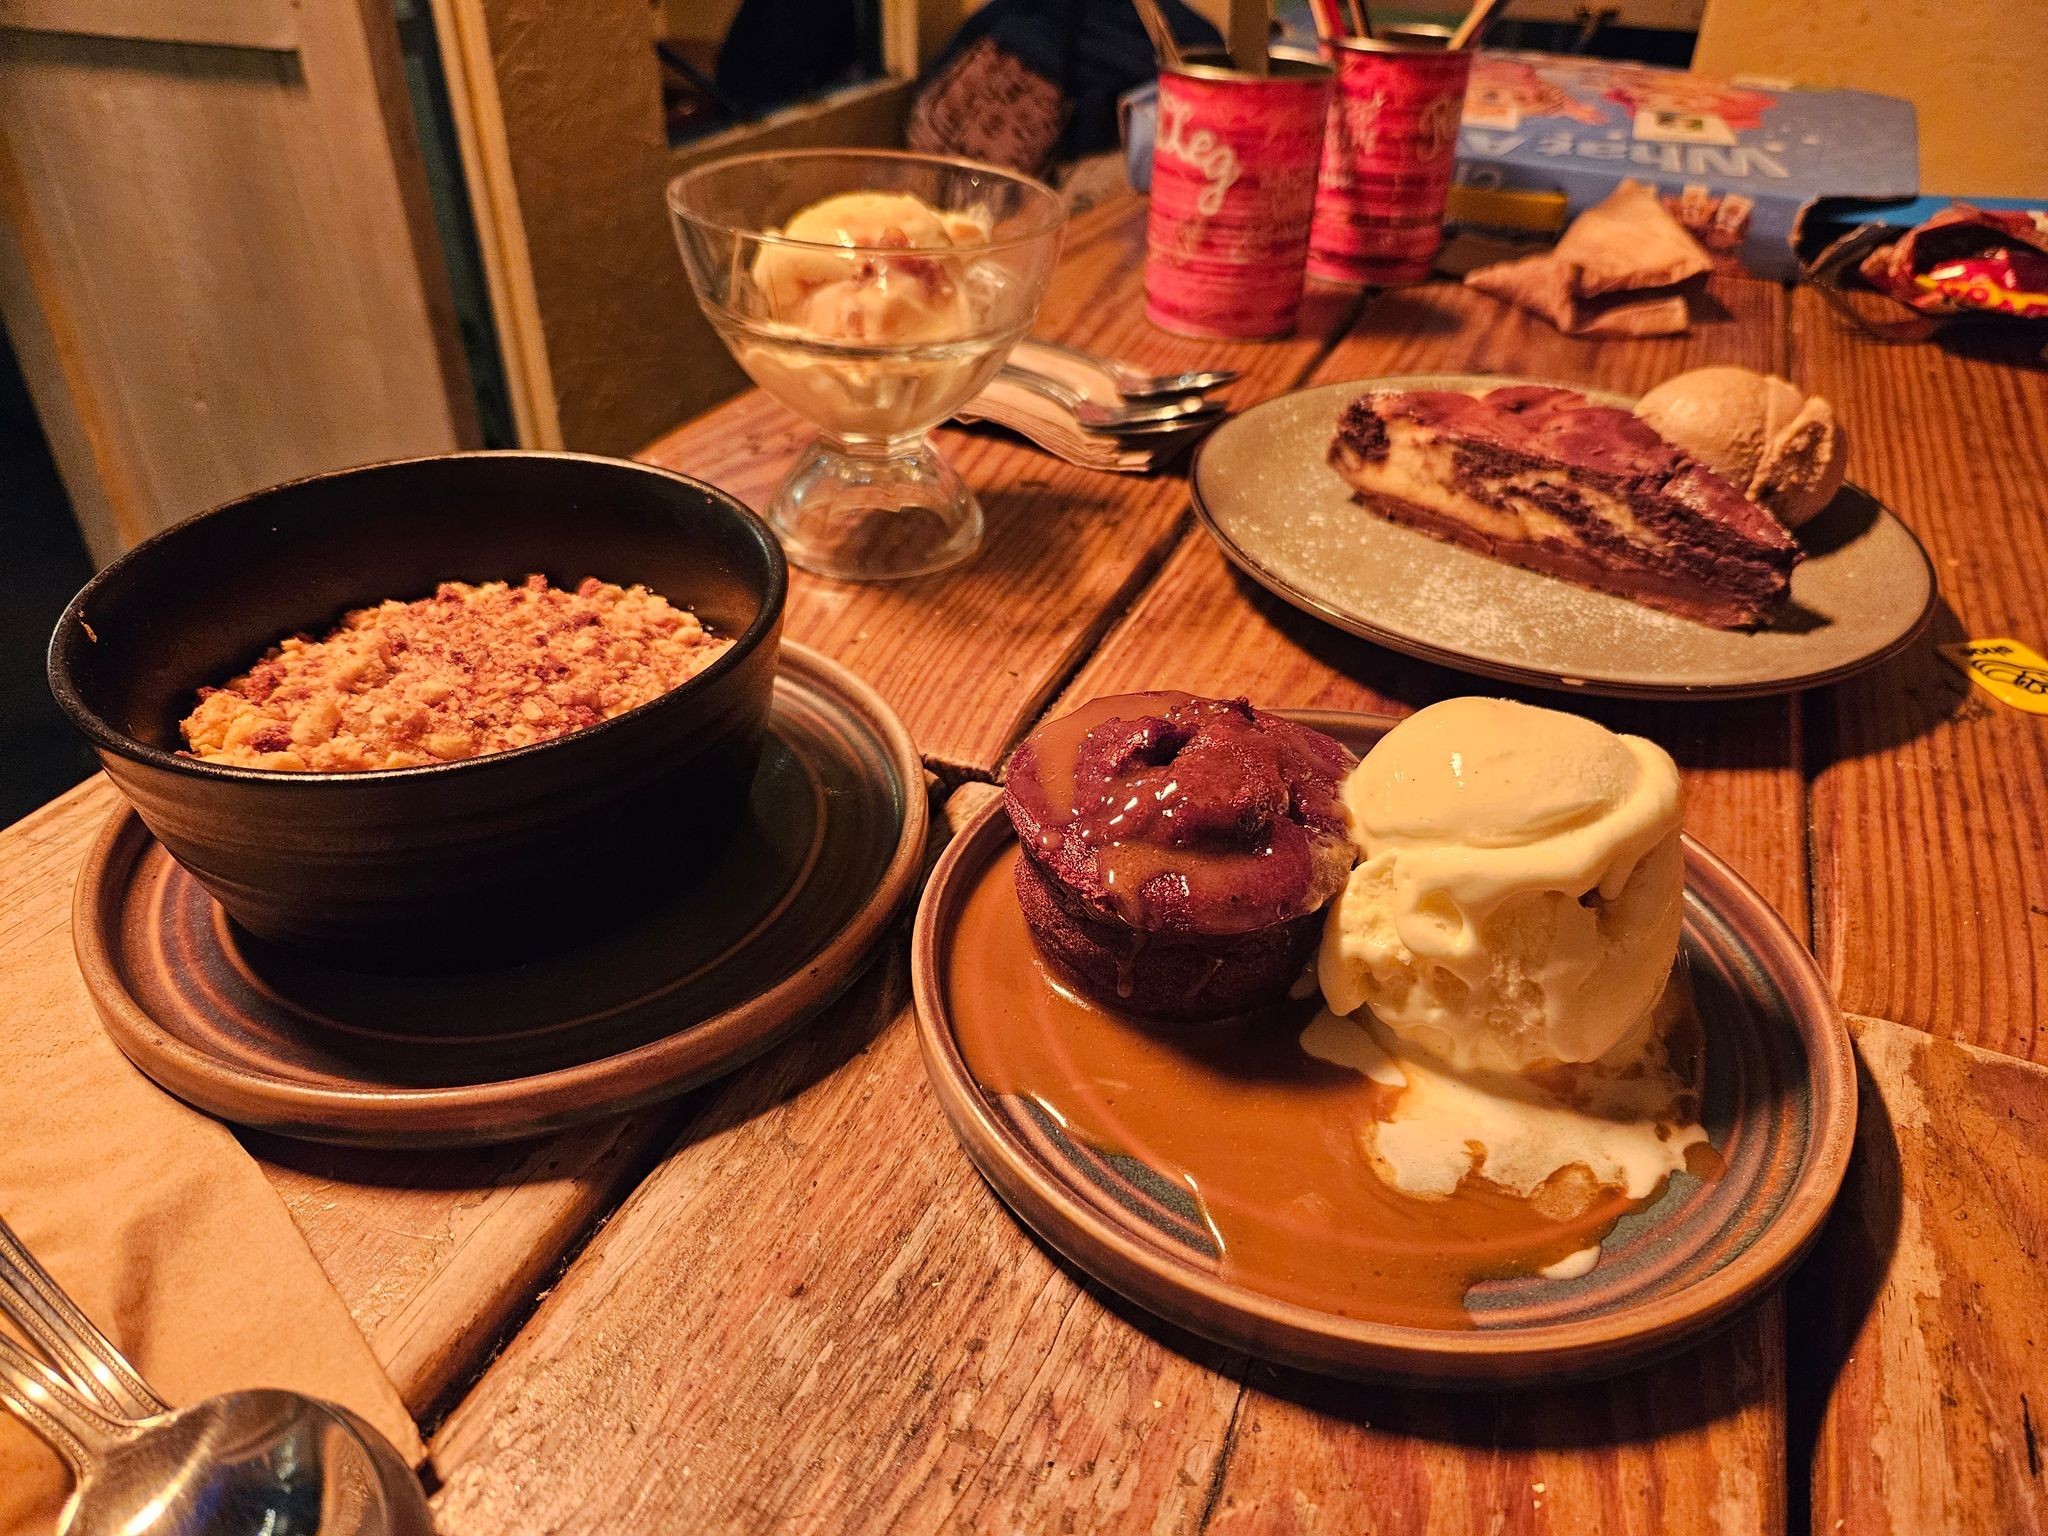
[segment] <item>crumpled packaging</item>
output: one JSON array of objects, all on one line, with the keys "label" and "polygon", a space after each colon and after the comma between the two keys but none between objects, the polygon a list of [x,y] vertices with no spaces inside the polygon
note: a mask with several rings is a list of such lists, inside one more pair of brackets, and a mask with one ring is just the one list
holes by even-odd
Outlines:
[{"label": "crumpled packaging", "polygon": [[1872,252],[1860,263],[1861,274],[1875,287],[1901,303],[1928,314],[1943,315],[1966,312],[1998,313],[2025,318],[2048,318],[2048,210],[1984,210],[1959,201],[1897,240]]},{"label": "crumpled packaging", "polygon": [[1684,333],[1689,327],[1689,312],[1682,286],[1712,269],[1712,258],[1663,206],[1650,186],[1624,179],[1607,198],[1575,219],[1549,252],[1483,267],[1466,275],[1465,283],[1545,318],[1566,335],[1652,336]]},{"label": "crumpled packaging", "polygon": [[[0,1213],[40,1262],[170,1403],[181,1406],[239,1387],[280,1386],[349,1407],[384,1434],[416,1465],[424,1453],[413,1420],[268,1179],[228,1129],[163,1092],[128,1062],[102,1031],[72,958],[68,926],[59,923],[16,957],[0,1068]],[[70,1487],[56,1454],[10,1416],[0,1412],[0,1536],[40,1536],[51,1531]]]}]

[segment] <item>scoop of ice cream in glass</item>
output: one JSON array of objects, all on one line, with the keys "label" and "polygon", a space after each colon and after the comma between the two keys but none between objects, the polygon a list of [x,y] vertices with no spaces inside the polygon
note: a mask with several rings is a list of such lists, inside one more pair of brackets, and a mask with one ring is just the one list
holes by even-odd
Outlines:
[{"label": "scoop of ice cream in glass", "polygon": [[1064,211],[1057,194],[1032,179],[973,162],[892,151],[777,151],[718,161],[676,177],[667,200],[687,271],[701,305],[741,366],[763,389],[822,429],[781,483],[766,511],[794,563],[820,574],[854,581],[925,575],[965,561],[979,545],[984,518],[972,494],[925,436],[983,388],[1031,325],[1057,252]]}]

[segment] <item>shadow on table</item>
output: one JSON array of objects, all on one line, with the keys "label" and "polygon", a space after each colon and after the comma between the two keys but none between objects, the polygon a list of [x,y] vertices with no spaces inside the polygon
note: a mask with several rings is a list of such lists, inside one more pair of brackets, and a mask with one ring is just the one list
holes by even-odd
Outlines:
[{"label": "shadow on table", "polygon": [[[1449,1390],[1376,1384],[1325,1376],[1265,1362],[1166,1322],[1100,1284],[1039,1238],[1023,1230],[1078,1288],[1119,1319],[1195,1366],[1239,1379],[1251,1392],[1332,1420],[1345,1431],[1373,1431],[1382,1436],[1423,1440],[1473,1450],[1594,1449],[1635,1445],[1707,1426],[1769,1401],[1776,1373],[1752,1352],[1756,1336],[1741,1329],[1725,1330],[1678,1354],[1601,1382],[1477,1390]],[[1765,1330],[1767,1341],[1779,1337],[1776,1329]]]},{"label": "shadow on table", "polygon": [[[1371,297],[1345,339],[1391,334],[1409,338],[1443,337],[1469,330],[1469,317],[1459,309],[1434,302],[1432,287],[1424,285],[1385,290]],[[1432,369],[1417,367],[1412,372],[1461,371],[1454,368]]]},{"label": "shadow on table", "polygon": [[2038,324],[2017,323],[1999,318],[1966,316],[1952,319],[1935,334],[1935,345],[1957,357],[2035,371],[2048,370],[2048,329]]},{"label": "shadow on table", "polygon": [[873,964],[841,996],[789,1038],[724,1076],[670,1100],[523,1141],[433,1150],[342,1147],[295,1140],[249,1129],[238,1132],[248,1150],[264,1161],[312,1177],[376,1187],[424,1190],[484,1189],[549,1176],[577,1163],[579,1152],[620,1133],[625,1126],[652,1127],[632,1184],[675,1148],[730,1127],[793,1098],[858,1055],[908,1003],[907,917],[876,942]]},{"label": "shadow on table", "polygon": [[[1664,746],[1683,767],[1741,770],[1790,769],[1812,776],[1839,757],[1894,748],[1985,707],[1959,673],[1938,656],[1935,647],[1966,637],[1952,609],[1938,595],[1928,630],[1905,651],[1857,678],[1799,695],[1804,742],[1782,695],[1751,699],[1636,700],[1530,687],[1460,671],[1380,647],[1304,613],[1234,568],[1230,574],[1237,592],[1267,623],[1316,662],[1385,698],[1389,713],[1405,713],[1453,696],[1479,694],[1581,713],[1614,729],[1644,735]],[[1834,724],[1842,718],[1853,718],[1854,744],[1838,743]],[[1289,699],[1259,702],[1306,704],[1308,699]]]},{"label": "shadow on table", "polygon": [[1123,510],[1112,485],[1068,486],[1053,478],[1056,461],[1047,460],[1045,476],[1026,474],[978,489],[976,494],[985,514],[986,540],[972,562],[958,570],[904,585],[907,592],[927,588],[938,593],[946,583],[996,584],[1003,590],[1049,586],[1064,579],[1072,561],[1091,526],[1117,518]]},{"label": "shadow on table", "polygon": [[1969,635],[1945,599],[1938,597],[1928,629],[1912,646],[1869,672],[1815,693],[1805,716],[1807,723],[1807,771],[1810,779],[1844,759],[1898,748],[1929,734],[1943,725],[1964,723],[1999,709],[1937,653],[1940,646],[1978,637]]}]

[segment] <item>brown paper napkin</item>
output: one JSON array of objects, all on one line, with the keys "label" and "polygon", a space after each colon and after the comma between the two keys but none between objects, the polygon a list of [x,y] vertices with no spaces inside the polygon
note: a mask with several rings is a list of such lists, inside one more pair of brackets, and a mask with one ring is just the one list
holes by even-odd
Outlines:
[{"label": "brown paper napkin", "polygon": [[[382,1431],[416,1464],[423,1452],[413,1421],[268,1180],[228,1130],[164,1093],[128,1063],[102,1032],[71,957],[68,926],[60,925],[16,952],[0,1065],[0,1212],[54,1277],[137,1365],[159,1394],[177,1406],[240,1387],[281,1386],[348,1406]],[[48,1532],[69,1488],[56,1455],[12,1418],[0,1413],[0,1536]]]},{"label": "brown paper napkin", "polygon": [[1581,214],[1548,252],[1477,269],[1465,275],[1465,283],[1546,318],[1565,334],[1648,336],[1686,332],[1690,322],[1686,301],[1678,286],[1712,269],[1712,258],[1663,206],[1652,188],[1626,179],[1601,203]]}]

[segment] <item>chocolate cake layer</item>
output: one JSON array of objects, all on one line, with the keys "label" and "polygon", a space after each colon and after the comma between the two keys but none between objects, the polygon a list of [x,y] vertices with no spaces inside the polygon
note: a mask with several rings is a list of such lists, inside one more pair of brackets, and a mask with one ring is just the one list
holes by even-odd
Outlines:
[{"label": "chocolate cake layer", "polygon": [[1277,1001],[1304,972],[1319,942],[1324,915],[1317,911],[1274,925],[1237,935],[1193,935],[1151,932],[1098,916],[1052,879],[1038,862],[1026,856],[1017,861],[1016,890],[1022,913],[1039,953],[1074,987],[1115,1007],[1152,1018],[1186,1023],[1234,1015]]},{"label": "chocolate cake layer", "polygon": [[1775,519],[1625,410],[1591,404],[1572,391],[1518,385],[1475,396],[1452,391],[1368,392],[1345,409],[1329,457],[1364,506],[1392,520],[1501,559],[1727,629],[1766,623],[1785,601],[1799,548]]}]

